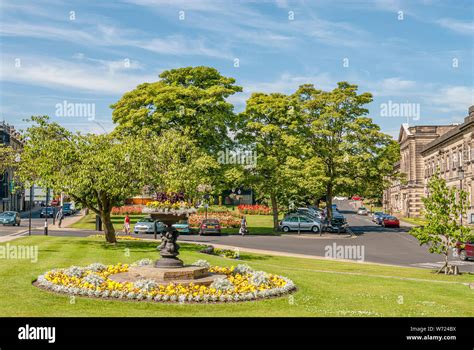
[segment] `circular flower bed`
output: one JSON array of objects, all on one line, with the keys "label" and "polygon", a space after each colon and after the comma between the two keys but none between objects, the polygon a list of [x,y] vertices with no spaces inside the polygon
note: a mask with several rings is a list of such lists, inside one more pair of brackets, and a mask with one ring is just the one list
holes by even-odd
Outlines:
[{"label": "circular flower bed", "polygon": [[[39,276],[36,282],[39,287],[55,292],[81,296],[162,302],[192,302],[201,303],[246,301],[279,296],[293,291],[297,288],[292,281],[284,277],[267,273],[262,271],[255,271],[247,265],[242,264],[235,267],[226,267],[210,266],[206,260],[199,260],[192,265],[208,267],[211,273],[221,274],[225,276],[216,280],[209,286],[191,284],[187,285],[173,284],[159,285],[153,280],[141,280],[134,282],[120,283],[109,279],[110,275],[122,272],[127,272],[129,268],[128,264],[105,265],[97,263],[84,267],[72,266],[68,268],[51,270]],[[138,266],[148,265],[153,262],[149,259],[143,259],[131,265]]]}]

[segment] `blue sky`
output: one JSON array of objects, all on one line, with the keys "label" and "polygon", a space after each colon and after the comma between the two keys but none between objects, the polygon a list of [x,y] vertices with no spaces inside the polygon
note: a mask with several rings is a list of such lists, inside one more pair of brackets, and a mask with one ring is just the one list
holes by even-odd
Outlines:
[{"label": "blue sky", "polygon": [[[23,119],[33,115],[48,115],[69,128],[86,132],[100,132],[113,130],[110,105],[141,82],[157,81],[160,71],[177,67],[203,65],[216,67],[223,75],[234,77],[245,90],[229,99],[240,112],[249,96],[254,91],[292,93],[300,84],[309,83],[326,90],[333,89],[339,80],[359,85],[360,92],[368,91],[374,94],[374,101],[369,107],[371,117],[389,134],[396,136],[401,123],[420,124],[449,124],[462,121],[470,105],[474,104],[474,2],[470,0],[442,1],[435,0],[411,1],[384,0],[378,1],[334,1],[324,0],[302,1],[127,0],[117,1],[0,1],[0,118],[20,128],[27,127]],[[65,102],[95,104],[95,121],[83,116],[69,117],[56,115],[56,105]],[[381,104],[394,103],[416,103],[420,109],[420,117],[381,116]]]}]

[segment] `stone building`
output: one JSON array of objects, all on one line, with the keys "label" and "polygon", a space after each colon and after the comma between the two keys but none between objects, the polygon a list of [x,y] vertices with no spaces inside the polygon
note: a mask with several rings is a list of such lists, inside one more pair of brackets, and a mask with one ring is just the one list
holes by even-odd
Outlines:
[{"label": "stone building", "polygon": [[420,215],[423,208],[422,199],[426,194],[427,182],[437,169],[446,180],[448,185],[460,187],[469,192],[471,206],[468,215],[468,222],[474,223],[474,178],[474,134],[473,130],[474,120],[474,106],[470,106],[467,116],[462,124],[456,125],[434,126],[409,126],[405,124],[401,127],[398,140],[400,144],[401,159],[394,167],[394,171],[404,174],[404,178],[400,181],[393,182],[391,186],[385,190],[383,197],[383,205],[385,211],[408,217],[415,217]]},{"label": "stone building", "polygon": [[[13,168],[9,168],[2,174],[0,174],[0,211],[12,210],[17,211],[23,210],[24,202],[24,190],[12,190],[15,185],[15,176]],[[21,149],[23,146],[23,142],[21,139],[20,134],[16,131],[14,127],[4,122],[0,122],[0,144],[10,146],[14,149]]]}]

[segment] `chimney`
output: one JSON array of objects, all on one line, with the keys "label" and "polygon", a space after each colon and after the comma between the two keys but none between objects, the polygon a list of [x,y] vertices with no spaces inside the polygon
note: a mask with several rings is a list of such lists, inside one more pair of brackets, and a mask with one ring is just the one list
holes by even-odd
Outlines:
[{"label": "chimney", "polygon": [[465,123],[469,123],[467,122],[474,120],[474,105],[473,105],[469,107],[468,111],[468,115],[465,119]]}]

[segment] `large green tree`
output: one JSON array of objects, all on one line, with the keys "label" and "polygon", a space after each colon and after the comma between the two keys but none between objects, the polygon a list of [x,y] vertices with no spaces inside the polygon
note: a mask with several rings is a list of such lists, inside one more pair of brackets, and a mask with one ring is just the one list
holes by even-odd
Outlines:
[{"label": "large green tree", "polygon": [[12,147],[3,145],[4,144],[0,144],[0,178],[6,170],[8,168],[14,164],[15,153]]},{"label": "large green tree", "polygon": [[427,224],[423,226],[414,228],[409,233],[417,238],[421,245],[428,244],[430,253],[436,253],[444,256],[444,265],[437,271],[449,274],[449,251],[455,248],[458,241],[465,242],[471,238],[471,228],[461,225],[460,220],[461,216],[465,217],[470,204],[469,205],[468,193],[455,187],[448,187],[445,180],[436,172],[430,179],[428,183],[428,196],[422,199],[424,206],[425,216]]},{"label": "large green tree", "polygon": [[102,218],[106,239],[110,243],[116,243],[115,231],[111,219],[112,208],[123,204],[125,199],[140,193],[145,185],[151,185],[164,191],[172,191],[183,190],[191,193],[197,182],[206,174],[207,166],[212,160],[195,146],[192,141],[176,132],[170,131],[158,136],[142,135],[138,137],[125,135],[107,134],[102,135],[73,133],[56,123],[50,123],[48,117],[32,117],[33,124],[26,132],[26,142],[19,168],[21,179],[50,188],[58,192],[64,192],[77,202],[90,209]]},{"label": "large green tree", "polygon": [[278,229],[278,210],[280,205],[285,205],[299,197],[302,185],[307,185],[306,191],[314,190],[316,185],[308,177],[317,175],[318,165],[310,160],[304,158],[302,140],[299,134],[301,123],[294,99],[290,96],[278,93],[267,94],[254,92],[247,102],[245,111],[241,115],[240,130],[236,137],[241,143],[253,148],[257,154],[257,164],[247,172],[247,180],[252,186],[256,192],[269,198],[273,212],[274,231]]},{"label": "large green tree", "polygon": [[120,100],[111,106],[113,110],[112,114],[113,120],[117,125],[116,132],[124,134],[136,135],[148,130],[159,136],[164,130],[173,129],[196,141],[198,146],[215,155],[219,151],[231,146],[229,131],[235,130],[235,115],[233,111],[233,105],[226,101],[226,98],[237,92],[242,91],[241,87],[237,86],[234,79],[223,76],[214,68],[199,66],[168,70],[161,73],[157,82],[140,84],[136,89],[124,94]]},{"label": "large green tree", "polygon": [[372,101],[372,95],[368,93],[357,94],[357,85],[352,85],[346,82],[341,82],[331,91],[324,91],[316,89],[312,84],[302,85],[294,95],[300,103],[301,117],[303,121],[301,132],[307,146],[308,156],[318,158],[323,166],[324,170],[320,180],[324,184],[329,216],[332,216],[332,197],[337,194],[347,194],[360,192],[367,188],[366,184],[368,180],[383,182],[384,177],[391,173],[390,167],[382,166],[379,162],[382,156],[391,158],[384,158],[384,164],[395,163],[394,152],[386,152],[385,147],[393,147],[391,138],[380,131],[380,127],[373,122],[371,118],[367,117],[368,111],[364,106]]}]

